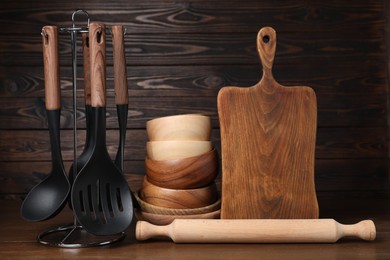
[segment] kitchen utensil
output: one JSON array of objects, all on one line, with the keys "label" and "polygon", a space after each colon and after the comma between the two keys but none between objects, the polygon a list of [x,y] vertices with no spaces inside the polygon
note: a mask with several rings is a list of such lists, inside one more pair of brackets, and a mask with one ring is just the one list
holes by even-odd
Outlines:
[{"label": "kitchen utensil", "polygon": [[146,176],[143,183],[142,188],[139,193],[140,198],[144,201],[153,205],[167,208],[180,209],[190,209],[204,207],[212,204],[217,201],[218,195],[217,188],[215,182],[207,186],[199,188],[193,189],[170,189],[157,186],[152,184],[148,182]]},{"label": "kitchen utensil", "polygon": [[106,122],[105,81],[106,77],[105,64],[105,25],[100,23],[91,23],[89,27],[89,32],[91,75],[91,94],[92,120],[94,132],[93,149],[91,157],[75,179],[72,190],[72,201],[73,209],[77,219],[84,228],[93,235],[110,235],[122,232],[130,225],[133,214],[133,209],[130,191],[126,180],[122,174],[112,161],[107,151],[106,142]]},{"label": "kitchen utensil", "polygon": [[198,214],[209,213],[220,209],[221,201],[219,200],[212,204],[204,207],[192,209],[174,209],[156,206],[146,202],[139,198],[138,194],[134,193],[135,196],[137,200],[141,207],[142,211],[150,213],[166,215],[187,215]]},{"label": "kitchen utensil", "polygon": [[317,219],[271,220],[247,219],[243,220],[236,219],[232,220],[202,219],[175,219],[171,224],[164,226],[156,226],[144,221],[138,221],[136,225],[136,238],[139,240],[145,240],[157,236],[163,236],[170,237],[175,243],[333,243],[343,237],[350,236],[357,237],[364,240],[371,241],[375,239],[376,235],[376,230],[373,221],[369,220],[365,220],[353,225],[344,225],[339,223],[332,219]]},{"label": "kitchen utensil", "polygon": [[216,149],[197,156],[180,159],[158,161],[152,160],[147,156],[145,160],[146,175],[148,181],[153,184],[161,187],[173,189],[193,189],[206,186],[212,183],[218,175],[218,168],[219,164],[218,157],[218,153]]},{"label": "kitchen utensil", "polygon": [[265,27],[260,30],[257,36],[257,48],[263,68],[263,75],[261,81],[252,87],[247,88],[231,87],[223,87],[218,95],[218,111],[221,131],[222,165],[222,194],[221,219],[269,218],[318,218],[319,213],[314,182],[314,163],[317,113],[315,92],[310,88],[301,86],[293,87],[285,87],[276,82],[272,74],[272,68],[276,47],[276,33],[271,27]]},{"label": "kitchen utensil", "polygon": [[213,211],[208,213],[199,214],[185,215],[167,215],[150,213],[142,211],[135,210],[135,214],[138,220],[141,220],[146,221],[152,224],[159,225],[166,225],[171,223],[176,219],[219,219],[220,215],[220,210]]},{"label": "kitchen utensil", "polygon": [[210,138],[211,129],[211,125],[210,118],[207,116],[196,114],[185,114],[183,115],[178,115],[162,117],[154,119],[148,121],[146,126],[147,130],[148,137],[150,141],[163,141],[178,140],[201,141],[208,141]]},{"label": "kitchen utensil", "polygon": [[115,159],[115,163],[123,173],[123,163],[125,143],[126,131],[127,120],[128,112],[128,95],[127,78],[125,57],[123,37],[124,35],[123,26],[117,25],[112,27],[113,54],[114,68],[114,76],[115,98],[117,109],[119,126],[120,130],[120,139],[117,154]]},{"label": "kitchen utensil", "polygon": [[147,142],[147,155],[150,159],[155,160],[169,160],[178,159],[197,156],[212,150],[212,145],[211,141],[188,141],[180,140],[178,141],[151,141]]},{"label": "kitchen utensil", "polygon": [[[84,78],[84,96],[85,106],[86,128],[86,140],[83,151],[77,159],[77,174],[86,163],[90,157],[92,152],[92,148],[93,148],[91,143],[93,139],[91,136],[91,132],[94,132],[91,129],[91,92],[90,69],[90,65],[89,44],[88,33],[82,33],[82,44],[83,56]],[[69,171],[69,179],[71,183],[73,183],[74,177],[73,169],[74,165],[72,164]]]},{"label": "kitchen utensil", "polygon": [[21,214],[24,219],[31,221],[41,221],[53,217],[58,214],[65,204],[71,187],[64,168],[62,159],[60,143],[60,113],[61,107],[60,86],[59,73],[58,50],[58,30],[56,26],[44,26],[42,30],[44,65],[45,87],[45,103],[50,137],[51,149],[52,170],[47,177],[30,191],[23,202],[21,209]]},{"label": "kitchen utensil", "polygon": [[[127,123],[128,109],[128,90],[127,81],[126,64],[124,42],[124,30],[123,26],[119,25],[115,25],[111,27],[112,32],[113,50],[114,72],[114,78],[115,98],[117,110],[119,127],[120,135],[119,143],[117,153],[115,159],[115,164],[124,175],[124,154],[126,134]],[[132,199],[132,203],[135,208],[140,208],[137,201],[131,192]]]}]

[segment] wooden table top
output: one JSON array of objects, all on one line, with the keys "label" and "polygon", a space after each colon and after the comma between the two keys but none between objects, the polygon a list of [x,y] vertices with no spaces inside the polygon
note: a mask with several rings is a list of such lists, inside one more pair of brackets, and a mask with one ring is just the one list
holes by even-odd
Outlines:
[{"label": "wooden table top", "polygon": [[[23,259],[27,258],[54,259],[87,258],[87,259],[110,258],[144,259],[142,258],[173,259],[250,259],[256,258],[267,259],[368,259],[390,259],[390,202],[385,200],[380,203],[376,200],[374,204],[368,201],[352,202],[345,201],[339,203],[337,208],[331,201],[329,204],[323,203],[324,209],[321,218],[333,218],[343,224],[350,224],[369,218],[375,222],[377,231],[377,239],[371,243],[350,238],[342,239],[333,244],[176,244],[170,241],[154,240],[143,242],[136,242],[134,235],[134,225],[128,230],[126,238],[122,241],[110,246],[83,248],[74,249],[53,247],[40,244],[35,240],[38,234],[53,227],[71,223],[73,218],[70,210],[66,208],[56,217],[47,221],[35,223],[29,223],[20,218],[20,202],[12,200],[0,200],[1,211],[0,218],[0,259]],[[366,211],[358,210],[359,206],[367,209]],[[348,210],[341,210],[349,204]]]}]

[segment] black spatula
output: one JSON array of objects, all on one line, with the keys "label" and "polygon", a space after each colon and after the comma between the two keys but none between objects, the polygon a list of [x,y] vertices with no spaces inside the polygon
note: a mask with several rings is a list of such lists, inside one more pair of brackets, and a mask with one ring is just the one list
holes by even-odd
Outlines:
[{"label": "black spatula", "polygon": [[90,49],[91,83],[91,97],[92,115],[91,120],[94,127],[92,127],[94,132],[93,149],[91,157],[77,176],[74,182],[71,194],[73,209],[78,221],[89,232],[96,235],[111,235],[119,233],[125,230],[131,224],[133,213],[133,208],[130,190],[126,180],[119,169],[113,163],[107,151],[106,142],[106,119],[105,96],[105,80],[106,76],[105,65],[105,24],[91,23],[89,29]]}]

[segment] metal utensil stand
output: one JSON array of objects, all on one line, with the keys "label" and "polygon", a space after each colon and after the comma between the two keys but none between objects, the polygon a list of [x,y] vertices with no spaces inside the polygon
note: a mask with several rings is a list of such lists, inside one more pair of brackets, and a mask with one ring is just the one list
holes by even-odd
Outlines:
[{"label": "metal utensil stand", "polygon": [[[98,236],[91,234],[82,227],[78,222],[75,215],[73,218],[73,223],[66,225],[57,227],[43,232],[38,235],[37,239],[39,243],[52,246],[67,248],[76,248],[109,245],[124,239],[126,233],[122,232],[116,235],[104,236]],[[72,74],[73,96],[73,165],[77,165],[77,33],[87,33],[88,31],[90,19],[89,14],[83,10],[76,10],[72,15],[72,27],[66,28],[60,28],[60,32],[71,34],[72,56]],[[87,19],[87,23],[85,27],[77,27],[75,23],[75,18],[77,14],[81,14],[85,15]],[[73,176],[77,176],[77,167],[73,167]]]}]

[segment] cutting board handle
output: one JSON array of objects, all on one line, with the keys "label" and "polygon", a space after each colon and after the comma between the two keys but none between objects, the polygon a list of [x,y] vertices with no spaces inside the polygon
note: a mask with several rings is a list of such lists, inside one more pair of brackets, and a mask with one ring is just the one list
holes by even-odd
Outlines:
[{"label": "cutting board handle", "polygon": [[271,27],[264,27],[258,32],[257,39],[257,50],[262,64],[263,70],[263,74],[262,79],[261,81],[265,79],[273,79],[272,68],[274,60],[276,48],[276,31]]}]

